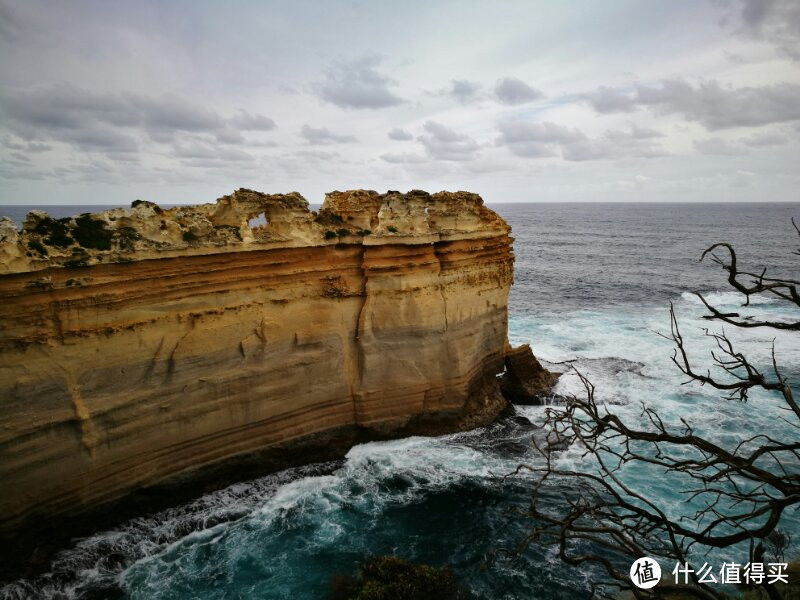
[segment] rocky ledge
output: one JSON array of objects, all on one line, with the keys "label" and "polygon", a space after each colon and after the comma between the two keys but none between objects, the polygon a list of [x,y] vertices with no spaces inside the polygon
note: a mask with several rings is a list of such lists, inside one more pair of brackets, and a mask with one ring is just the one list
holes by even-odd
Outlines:
[{"label": "rocky ledge", "polygon": [[531,366],[520,353],[507,356],[507,302],[513,263],[509,226],[473,193],[330,192],[318,213],[298,193],[269,195],[242,189],[211,204],[165,208],[139,200],[130,207],[58,220],[38,211],[29,213],[20,232],[10,220],[0,220],[0,498],[0,533],[4,570],[18,571],[38,545],[40,558],[60,539],[144,511],[175,503],[206,490],[291,465],[340,456],[358,441],[414,434],[434,434],[473,427],[491,421],[505,406],[496,375],[520,362],[522,370]]}]

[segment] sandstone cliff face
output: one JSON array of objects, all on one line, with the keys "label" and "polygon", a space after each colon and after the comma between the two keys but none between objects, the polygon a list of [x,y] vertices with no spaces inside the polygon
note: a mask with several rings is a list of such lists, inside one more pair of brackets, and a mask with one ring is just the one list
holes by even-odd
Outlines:
[{"label": "sandstone cliff face", "polygon": [[297,449],[315,447],[319,457],[357,439],[471,427],[493,418],[503,406],[495,375],[503,370],[507,299],[512,278],[511,229],[474,194],[354,191],[329,193],[318,215],[299,194],[269,195],[242,189],[212,204],[163,210],[150,203],[57,221],[34,211],[19,232],[7,221],[0,221],[0,448],[0,535],[11,538],[35,524],[88,514],[99,506],[112,506],[142,487],[199,480],[239,462],[276,466]]}]

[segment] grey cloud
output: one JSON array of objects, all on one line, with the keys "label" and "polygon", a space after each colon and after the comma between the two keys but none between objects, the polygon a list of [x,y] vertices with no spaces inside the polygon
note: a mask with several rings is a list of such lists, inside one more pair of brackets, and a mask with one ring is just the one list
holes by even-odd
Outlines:
[{"label": "grey cloud", "polygon": [[747,61],[747,57],[740,53],[732,52],[727,50],[723,50],[723,54],[727,60],[735,64],[745,64]]},{"label": "grey cloud", "polygon": [[399,128],[394,128],[388,132],[388,137],[393,140],[400,141],[408,141],[413,140],[413,136],[411,133]]},{"label": "grey cloud", "polygon": [[58,138],[60,141],[74,145],[85,151],[102,152],[107,154],[120,153],[131,153],[139,151],[139,143],[134,137],[114,128],[101,123],[88,123],[86,126],[67,130]]},{"label": "grey cloud", "polygon": [[702,154],[713,155],[732,156],[746,154],[747,150],[738,144],[722,138],[715,137],[702,140],[694,140],[694,147]]},{"label": "grey cloud", "polygon": [[451,97],[462,103],[466,103],[476,99],[482,86],[479,83],[466,80],[452,80],[450,87],[445,90],[446,94]]},{"label": "grey cloud", "polygon": [[30,157],[22,153],[18,152],[15,151],[10,154],[10,156],[18,161],[20,161],[26,163],[30,163],[31,161]]},{"label": "grey cloud", "polygon": [[630,123],[631,127],[630,135],[635,139],[648,139],[659,138],[664,137],[664,134],[656,130],[648,128],[644,128],[640,127],[635,123]]},{"label": "grey cloud", "polygon": [[586,135],[576,129],[572,129],[550,122],[535,123],[512,121],[504,121],[497,126],[501,134],[497,141],[499,145],[507,146],[511,152],[519,156],[529,158],[542,158],[556,155],[558,146],[565,144],[577,142],[586,139]]},{"label": "grey cloud", "polygon": [[637,109],[637,103],[635,97],[618,90],[605,86],[600,86],[596,91],[582,95],[581,98],[586,101],[598,112],[602,113],[631,112]]},{"label": "grey cloud", "polygon": [[2,143],[4,147],[14,150],[31,153],[40,153],[52,150],[52,146],[39,142],[20,142],[12,141],[9,136],[5,136]]},{"label": "grey cloud", "polygon": [[136,94],[98,94],[70,85],[61,84],[7,92],[0,95],[0,106],[6,127],[24,140],[38,143],[42,140],[51,140],[73,145],[84,151],[101,152],[135,152],[140,146],[142,133],[157,143],[175,144],[181,141],[177,134],[212,137],[218,142],[225,144],[240,144],[245,141],[235,126],[238,122],[248,129],[266,126],[270,120],[262,116],[243,113],[226,120],[215,111],[189,102],[176,96],[147,97]]},{"label": "grey cloud", "polygon": [[259,114],[254,115],[244,110],[240,109],[237,115],[228,119],[228,123],[238,130],[253,131],[268,131],[273,130],[276,126],[275,122],[271,119],[263,115]]},{"label": "grey cloud", "polygon": [[178,97],[167,95],[156,98],[152,98],[130,95],[130,101],[136,112],[141,118],[146,128],[151,129],[164,129],[193,132],[215,131],[224,127],[223,119],[214,111],[190,103]]},{"label": "grey cloud", "polygon": [[765,147],[783,145],[789,143],[789,138],[784,134],[776,132],[759,132],[744,138],[740,141],[747,146],[752,147]]},{"label": "grey cloud", "polygon": [[0,0],[0,40],[12,41],[20,37],[23,29],[22,24],[18,16],[5,1]]},{"label": "grey cloud", "polygon": [[652,140],[664,136],[655,130],[643,129],[632,123],[630,131],[618,130],[608,130],[598,137],[581,139],[562,145],[562,155],[565,160],[574,161],[632,158],[652,158],[664,156],[665,152]]},{"label": "grey cloud", "polygon": [[740,0],[740,10],[741,26],[740,33],[746,36],[771,43],[783,54],[796,61],[800,60],[800,4],[795,0]]},{"label": "grey cloud", "polygon": [[186,159],[197,159],[227,161],[233,161],[237,162],[254,160],[251,155],[241,150],[233,148],[227,148],[205,143],[192,142],[187,144],[180,143],[175,145],[174,152],[175,156]]},{"label": "grey cloud", "polygon": [[663,80],[659,86],[636,85],[632,93],[603,88],[582,97],[599,113],[631,111],[641,107],[647,107],[660,114],[682,114],[687,120],[699,122],[710,130],[715,130],[743,126],[759,126],[773,123],[800,119],[800,84],[780,83],[758,87],[731,88],[722,86],[717,82],[703,82],[696,86],[682,79]]},{"label": "grey cloud", "polygon": [[339,155],[333,152],[330,152],[319,150],[306,149],[308,150],[301,150],[294,153],[294,156],[300,157],[306,159],[311,159],[316,161],[325,160],[331,160],[339,157]]},{"label": "grey cloud", "polygon": [[544,96],[541,92],[533,88],[522,80],[512,77],[507,77],[497,81],[494,90],[495,95],[500,102],[506,105],[514,106],[530,102]]},{"label": "grey cloud", "polygon": [[774,4],[773,0],[744,0],[742,3],[741,17],[744,24],[751,28],[760,28]]},{"label": "grey cloud", "polygon": [[220,129],[214,134],[215,140],[221,143],[234,145],[243,144],[247,141],[246,140],[237,129]]},{"label": "grey cloud", "polygon": [[326,74],[325,81],[316,85],[320,99],[343,108],[352,109],[378,109],[401,104],[403,100],[389,89],[394,83],[391,79],[379,73],[376,68],[380,61],[374,57],[370,57],[361,60],[337,66]]},{"label": "grey cloud", "polygon": [[132,126],[139,123],[140,117],[124,100],[108,95],[95,94],[70,85],[59,85],[3,93],[0,97],[0,105],[5,115],[6,125],[10,127],[23,138],[30,139],[40,130],[50,131],[78,129],[85,126],[87,122],[102,123],[117,126]]},{"label": "grey cloud", "polygon": [[427,162],[427,158],[421,155],[408,153],[398,154],[389,153],[381,155],[381,159],[388,163],[397,164],[417,164]]},{"label": "grey cloud", "polygon": [[472,160],[479,146],[476,141],[467,135],[458,133],[440,123],[429,121],[424,124],[426,135],[419,136],[418,140],[422,143],[430,157],[437,160],[458,161]]},{"label": "grey cloud", "polygon": [[526,158],[546,158],[560,155],[564,160],[575,161],[627,158],[650,158],[664,154],[653,142],[654,138],[661,137],[660,133],[653,130],[644,129],[632,124],[630,131],[610,130],[596,138],[590,138],[580,130],[563,126],[550,122],[533,123],[513,121],[506,121],[498,124],[500,135],[497,141],[498,145],[505,146],[514,154]]},{"label": "grey cloud", "polygon": [[762,148],[783,145],[789,142],[789,138],[782,134],[777,132],[757,132],[757,133],[735,140],[729,140],[722,138],[716,137],[703,140],[696,140],[694,143],[695,148],[703,154],[729,156],[741,155],[748,154],[750,148]]},{"label": "grey cloud", "polygon": [[348,143],[358,141],[355,137],[351,135],[337,134],[332,132],[326,127],[315,128],[306,124],[301,127],[301,136],[310,144],[318,145],[340,143]]}]

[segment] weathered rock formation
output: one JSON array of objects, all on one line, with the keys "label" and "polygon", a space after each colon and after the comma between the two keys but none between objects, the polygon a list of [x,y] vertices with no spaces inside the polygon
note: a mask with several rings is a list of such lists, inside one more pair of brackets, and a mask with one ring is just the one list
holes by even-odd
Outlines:
[{"label": "weathered rock formation", "polygon": [[8,220],[0,221],[0,475],[0,532],[6,549],[50,523],[58,532],[105,507],[121,507],[128,500],[168,488],[173,502],[199,482],[223,483],[249,473],[338,454],[360,439],[468,428],[491,420],[504,406],[496,378],[504,366],[508,291],[512,280],[511,229],[474,194],[354,191],[329,193],[317,215],[299,194],[267,195],[242,189],[211,204],[165,209],[139,200],[130,208],[58,220],[36,211],[29,214],[20,232]]},{"label": "weathered rock formation", "polygon": [[502,393],[508,400],[516,404],[529,405],[538,405],[545,404],[547,397],[557,382],[561,374],[549,371],[542,366],[533,354],[532,350],[528,344],[524,344],[515,348],[507,348],[505,359],[505,371],[500,380],[500,385]]}]

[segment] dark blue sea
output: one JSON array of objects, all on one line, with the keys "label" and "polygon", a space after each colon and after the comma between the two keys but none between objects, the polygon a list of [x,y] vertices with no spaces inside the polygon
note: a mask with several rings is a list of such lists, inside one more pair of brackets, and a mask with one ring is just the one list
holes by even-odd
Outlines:
[{"label": "dark blue sea", "polygon": [[[525,445],[544,407],[516,407],[517,416],[471,432],[433,438],[418,437],[354,446],[344,461],[308,466],[241,483],[155,515],[146,515],[80,541],[59,556],[49,575],[0,589],[0,597],[179,599],[325,599],[331,574],[350,571],[368,554],[393,554],[418,562],[450,565],[479,599],[587,599],[592,581],[603,577],[600,571],[563,566],[552,549],[533,546],[513,560],[489,559],[497,549],[515,547],[532,524],[514,512],[527,506],[532,481],[524,475],[502,481],[497,477],[538,458]],[[727,288],[723,271],[711,262],[698,262],[703,249],[717,240],[735,244],[742,266],[797,278],[800,241],[789,219],[800,220],[800,204],[499,204],[491,206],[512,224],[516,262],[510,305],[509,333],[512,344],[530,343],[544,364],[571,362],[595,384],[597,397],[631,424],[641,424],[641,402],[656,410],[668,424],[683,418],[700,433],[728,445],[765,430],[783,439],[797,439],[797,431],[785,423],[777,396],[755,393],[747,404],[720,400],[715,391],[688,384],[671,362],[672,344],[657,334],[669,331],[669,305],[672,301],[693,359],[706,365],[710,348],[702,334],[704,309],[690,291],[702,291],[723,310],[740,311],[742,299]],[[800,380],[800,335],[762,330],[736,330],[729,333],[754,362],[767,364],[773,339],[779,365],[795,383]],[[692,510],[676,481],[638,466],[624,472],[625,482],[676,516]],[[787,514],[780,526],[795,537],[789,556],[800,556],[800,514]],[[776,301],[767,299],[754,302],[755,311],[775,317],[799,316]],[[560,394],[583,393],[579,380],[570,373],[562,376],[555,391]],[[583,469],[581,454],[568,450],[557,458],[562,466]],[[734,548],[704,560],[747,562],[747,555]],[[564,491],[552,486],[544,491],[548,503],[558,508]],[[97,207],[47,207],[57,217]],[[23,211],[0,207],[0,211],[20,220]]]}]

